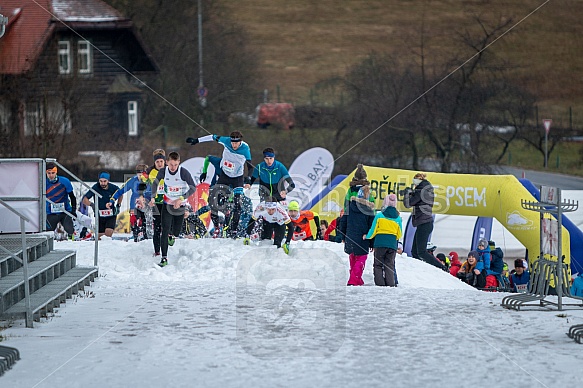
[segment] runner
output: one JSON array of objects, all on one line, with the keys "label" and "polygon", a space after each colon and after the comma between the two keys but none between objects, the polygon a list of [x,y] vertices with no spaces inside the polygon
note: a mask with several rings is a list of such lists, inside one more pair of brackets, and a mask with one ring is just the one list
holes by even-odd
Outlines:
[{"label": "runner", "polygon": [[[225,208],[225,203],[230,194],[228,188],[233,189],[234,195],[234,206],[230,223],[227,227],[228,231],[228,236],[232,238],[237,238],[237,230],[241,213],[243,189],[248,189],[250,186],[250,177],[253,172],[253,167],[251,163],[251,154],[249,146],[246,142],[242,141],[243,135],[238,131],[234,131],[228,136],[210,135],[198,138],[187,137],[186,142],[195,145],[202,142],[206,142],[215,141],[223,145],[224,149],[221,160],[220,174],[216,184],[212,189],[209,197],[209,201],[211,208],[211,217],[216,228],[218,227],[219,221],[218,211]],[[248,177],[244,177],[245,165],[247,166],[248,173]]]},{"label": "runner", "polygon": [[[115,228],[117,215],[124,195],[120,195],[117,201],[117,206],[115,206],[115,201],[112,197],[115,192],[120,188],[116,185],[109,182],[110,178],[110,174],[107,172],[101,172],[99,175],[99,179],[98,183],[94,184],[92,188],[94,190],[102,196],[98,201],[99,222],[98,239],[105,235],[108,237],[112,237]],[[82,202],[87,206],[93,207],[93,203],[89,201],[94,195],[93,191],[89,190],[83,197]]]},{"label": "runner", "polygon": [[[159,171],[156,178],[152,184],[152,192],[159,193],[158,186],[163,185],[164,201],[162,208],[162,217],[161,260],[158,266],[165,267],[168,263],[167,259],[168,247],[174,245],[175,237],[179,237],[181,231],[184,218],[186,201],[189,196],[195,193],[196,187],[193,179],[190,173],[187,169],[180,166],[180,155],[176,152],[171,152],[168,156],[167,167]],[[155,206],[155,197],[150,200],[150,206]]]},{"label": "runner", "polygon": [[74,194],[72,185],[69,179],[61,176],[57,175],[58,170],[55,163],[51,162],[46,164],[46,198],[52,202],[46,201],[46,231],[54,231],[60,223],[63,228],[71,238],[74,234],[74,225],[72,217],[65,213],[64,210],[73,214],[73,209],[76,209],[76,198]]}]

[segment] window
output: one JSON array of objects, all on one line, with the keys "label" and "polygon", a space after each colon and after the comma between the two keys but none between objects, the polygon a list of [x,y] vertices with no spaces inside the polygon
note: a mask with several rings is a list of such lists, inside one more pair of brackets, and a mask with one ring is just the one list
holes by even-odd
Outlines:
[{"label": "window", "polygon": [[40,119],[41,115],[41,108],[40,104],[33,102],[26,104],[24,127],[24,132],[25,136],[38,135],[41,133],[41,123]]},{"label": "window", "polygon": [[89,41],[83,40],[78,42],[78,58],[79,74],[87,74],[92,72],[92,65],[91,46]]},{"label": "window", "polygon": [[131,136],[137,136],[138,134],[138,105],[137,101],[129,101],[128,104],[128,134]]},{"label": "window", "polygon": [[12,113],[10,109],[10,105],[9,101],[0,99],[0,133],[8,133],[10,130],[10,126],[12,118]]},{"label": "window", "polygon": [[45,133],[58,134],[67,134],[71,132],[71,119],[69,110],[66,104],[58,98],[48,98],[46,102],[46,112],[43,116],[42,120]]},{"label": "window", "polygon": [[70,113],[66,106],[60,99],[54,98],[46,98],[43,103],[35,102],[28,102],[26,105],[26,111],[24,125],[24,132],[25,136],[42,135],[40,134],[51,136],[66,134],[71,133],[71,120]]},{"label": "window", "polygon": [[58,41],[58,54],[59,70],[59,74],[70,74],[71,72],[72,60],[70,50],[70,41]]}]

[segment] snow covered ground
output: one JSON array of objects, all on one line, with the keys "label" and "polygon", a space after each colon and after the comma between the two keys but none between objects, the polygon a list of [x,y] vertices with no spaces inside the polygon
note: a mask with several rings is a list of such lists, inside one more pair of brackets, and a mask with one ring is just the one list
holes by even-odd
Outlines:
[{"label": "snow covered ground", "polygon": [[[345,287],[348,276],[347,259],[342,245],[322,241],[293,243],[290,257],[269,245],[243,246],[241,241],[218,239],[180,240],[169,250],[169,266],[158,268],[150,240],[138,243],[106,240],[99,244],[99,278],[81,294],[60,307],[57,312],[28,330],[20,320],[0,333],[5,338],[1,344],[18,348],[22,359],[0,379],[0,387],[340,387],[481,387],[502,385],[512,387],[582,387],[583,377],[579,369],[583,347],[564,335],[571,325],[583,323],[583,309],[509,312],[498,305],[505,294],[476,291],[436,268],[405,256],[397,256],[398,288],[373,287],[371,254],[368,259],[363,287]],[[93,265],[93,242],[56,242],[56,249],[76,249],[80,265]]]}]

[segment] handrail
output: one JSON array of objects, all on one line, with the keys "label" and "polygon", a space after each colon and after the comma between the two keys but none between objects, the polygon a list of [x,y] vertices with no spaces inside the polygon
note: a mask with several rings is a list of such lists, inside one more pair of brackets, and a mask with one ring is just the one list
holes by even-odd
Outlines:
[{"label": "handrail", "polygon": [[[98,254],[99,226],[99,222],[98,199],[94,203],[95,227],[95,238],[94,261],[94,266],[98,267]],[[78,182],[89,190],[92,191],[97,198],[101,198],[104,197],[91,187],[84,182],[74,174],[62,165],[54,158],[46,158],[46,160],[54,163],[62,169],[72,177]],[[45,200],[50,201],[50,200],[45,197]]]},{"label": "handrail", "polygon": [[20,218],[21,232],[22,254],[23,275],[24,279],[25,305],[25,324],[27,328],[33,328],[33,319],[30,298],[30,288],[28,276],[28,254],[26,244],[25,222],[30,222],[29,218],[26,217],[6,203],[4,200],[0,199],[0,203],[4,206],[10,211],[16,215]]}]

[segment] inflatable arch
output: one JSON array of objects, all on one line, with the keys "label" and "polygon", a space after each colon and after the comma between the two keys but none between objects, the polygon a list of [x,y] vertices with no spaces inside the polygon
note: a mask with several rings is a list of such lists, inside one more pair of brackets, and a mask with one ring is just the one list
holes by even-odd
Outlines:
[{"label": "inflatable arch", "polygon": [[[527,248],[531,257],[537,257],[540,250],[540,213],[522,209],[521,200],[536,201],[535,197],[512,175],[482,175],[427,172],[427,180],[434,185],[435,195],[434,214],[442,214],[489,217],[495,218]],[[411,186],[415,171],[364,166],[371,185],[371,192],[375,199],[376,208],[380,210],[384,197],[391,193],[398,194],[398,210],[409,212],[403,205],[399,191]],[[332,209],[342,209],[350,180],[354,175],[354,171],[310,209],[319,213],[322,219],[330,219],[338,216],[338,212]],[[571,262],[569,231],[563,226],[562,249],[566,264]]]}]

